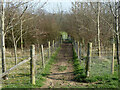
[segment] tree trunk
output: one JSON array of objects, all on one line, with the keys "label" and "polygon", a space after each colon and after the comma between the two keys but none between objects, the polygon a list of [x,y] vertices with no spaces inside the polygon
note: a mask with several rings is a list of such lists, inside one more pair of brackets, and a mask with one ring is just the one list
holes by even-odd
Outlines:
[{"label": "tree trunk", "polygon": [[[118,66],[118,71],[120,74],[120,64],[119,66],[120,62],[119,51],[119,41],[115,42],[118,43],[117,48],[117,54]],[[118,27],[119,30],[118,31],[120,31],[120,0],[119,0],[119,4],[117,5],[119,5],[118,12],[119,17],[118,18],[119,22],[118,20],[119,29]],[[118,76],[119,79],[119,83],[120,81],[120,75],[118,75],[119,77]],[[120,87],[120,83],[119,86],[117,87]],[[118,33],[119,33],[120,32],[118,32]],[[119,38],[119,35],[118,36]],[[118,38],[118,40],[119,40],[119,39]]]},{"label": "tree trunk", "polygon": [[17,46],[18,45],[14,44],[14,48],[15,60],[15,66],[17,63]]},{"label": "tree trunk", "polygon": [[[2,72],[3,74],[6,70],[6,66],[5,55],[5,33],[4,24],[5,18],[4,5],[4,1],[2,0],[1,2],[2,10],[1,23],[1,46],[2,60]],[[6,75],[5,77],[4,75],[3,79],[7,79]]]},{"label": "tree trunk", "polygon": [[23,23],[21,19],[21,49],[23,53],[23,40],[22,35],[23,29],[22,25],[23,27]]},{"label": "tree trunk", "polygon": [[17,44],[15,40],[13,29],[12,27],[12,35],[14,47],[14,52],[15,62],[15,66],[17,63]]},{"label": "tree trunk", "polygon": [[88,50],[87,55],[86,68],[86,76],[89,77],[90,76],[90,72],[91,64],[90,66],[91,62],[92,52],[92,43],[88,43]]},{"label": "tree trunk", "polygon": [[95,36],[95,47],[97,45],[97,41]]},{"label": "tree trunk", "polygon": [[98,20],[97,25],[97,29],[98,41],[98,56],[101,57],[101,53],[100,42],[100,3],[99,2],[97,3],[98,9],[98,15],[97,22]]},{"label": "tree trunk", "polygon": [[118,19],[119,15],[118,11],[119,3],[118,5],[116,1],[116,3],[115,10],[116,8],[115,12],[115,16],[116,14],[115,19],[115,26],[116,38],[116,47],[117,53],[116,51],[117,56],[117,60],[118,64],[120,64],[119,55],[119,20],[118,22],[119,17]]}]

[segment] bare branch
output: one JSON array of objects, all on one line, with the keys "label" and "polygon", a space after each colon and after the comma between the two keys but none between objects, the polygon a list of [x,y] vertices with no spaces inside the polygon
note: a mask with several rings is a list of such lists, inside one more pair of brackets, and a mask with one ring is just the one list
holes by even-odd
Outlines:
[{"label": "bare branch", "polygon": [[16,44],[20,39],[20,38],[26,34],[27,32],[27,31],[20,36],[18,38],[16,41]]},{"label": "bare branch", "polygon": [[112,13],[115,18],[116,16],[114,12],[110,3],[109,4],[109,5],[111,12]]}]

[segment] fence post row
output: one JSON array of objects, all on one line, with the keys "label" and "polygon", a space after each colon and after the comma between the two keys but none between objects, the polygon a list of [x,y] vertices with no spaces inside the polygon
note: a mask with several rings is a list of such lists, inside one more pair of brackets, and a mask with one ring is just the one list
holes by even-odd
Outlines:
[{"label": "fence post row", "polygon": [[31,56],[30,63],[30,79],[32,84],[35,85],[35,45],[32,45],[30,48],[30,58]]},{"label": "fence post row", "polygon": [[43,45],[41,45],[41,49],[42,61],[42,67],[45,68],[44,57],[44,50]]},{"label": "fence post row", "polygon": [[[11,68],[7,71],[1,74],[0,76],[1,79],[3,78],[1,77],[3,75],[5,76],[2,77],[8,79],[7,78],[6,76],[8,76],[3,74],[5,74],[8,73],[12,70],[16,68],[18,66],[23,65],[21,64],[25,63],[30,60],[30,83],[34,85],[35,85],[35,79],[36,65],[36,60],[35,49],[35,45],[31,45],[30,48],[30,57],[26,60],[23,61]],[[45,69],[44,56],[44,49],[42,44],[41,46],[41,50],[42,60],[42,64]],[[50,41],[48,42],[49,46],[49,59],[51,55],[50,50]],[[53,49],[55,47],[54,40],[53,41]],[[1,83],[0,82],[0,84],[1,84]]]},{"label": "fence post row", "polygon": [[112,59],[111,70],[112,74],[114,74],[114,62],[115,50],[115,44],[113,42],[112,53],[112,57],[113,55]]},{"label": "fence post row", "polygon": [[88,50],[87,57],[86,61],[87,59],[86,64],[86,76],[89,77],[90,75],[90,66],[91,62],[92,50],[92,43],[88,43]]}]

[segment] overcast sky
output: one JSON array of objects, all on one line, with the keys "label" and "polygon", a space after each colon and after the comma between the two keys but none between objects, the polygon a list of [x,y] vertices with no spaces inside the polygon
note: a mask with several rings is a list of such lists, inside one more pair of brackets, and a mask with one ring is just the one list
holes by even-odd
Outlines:
[{"label": "overcast sky", "polygon": [[55,1],[50,1],[52,0],[48,1],[44,8],[46,11],[54,13],[52,12],[59,12],[57,11],[61,10],[65,12],[67,11],[68,12],[71,7],[71,1],[61,1],[63,2],[57,1],[59,2]]},{"label": "overcast sky", "polygon": [[[60,10],[61,10],[65,12],[67,11],[68,13],[72,5],[71,6],[71,2],[79,1],[80,2],[99,2],[97,1],[104,2],[114,2],[119,0],[39,0],[43,2],[47,1],[47,3],[44,8],[46,11],[54,13],[52,12],[58,12],[60,8]],[[58,9],[58,8],[59,8],[59,9]]]},{"label": "overcast sky", "polygon": [[[40,3],[41,4],[47,1],[47,3],[44,7],[43,9],[44,9],[48,12],[54,13],[55,12],[59,12],[57,11],[61,10],[65,12],[69,12],[70,9],[72,5],[71,6],[71,2],[79,1],[80,2],[98,2],[96,1],[105,2],[110,2],[108,1],[112,2],[119,1],[117,0],[33,0],[34,2]],[[28,1],[32,1],[32,0],[8,0],[4,0],[4,2],[8,1],[12,2],[15,1],[19,2],[20,1],[24,2]]]}]

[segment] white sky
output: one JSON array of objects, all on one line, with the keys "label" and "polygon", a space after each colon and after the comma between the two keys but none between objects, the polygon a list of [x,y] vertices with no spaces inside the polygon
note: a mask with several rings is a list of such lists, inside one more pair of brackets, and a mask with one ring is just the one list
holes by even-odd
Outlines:
[{"label": "white sky", "polygon": [[[9,2],[13,1],[11,2],[16,1],[14,2],[18,1],[16,2],[22,1],[23,2],[30,1],[37,2],[42,4],[42,3],[47,1],[47,3],[44,8],[46,11],[54,13],[52,12],[59,12],[57,11],[61,10],[65,12],[67,11],[68,12],[71,7],[71,2],[77,1],[82,2],[95,2],[99,1],[104,2],[110,2],[108,1],[112,2],[119,1],[117,0],[3,0],[6,2],[7,1],[11,1]],[[58,10],[58,8],[59,8],[59,9]]]},{"label": "white sky", "polygon": [[[120,1],[118,0],[47,0],[50,2],[69,2],[73,1],[86,2],[111,2]],[[3,0],[6,2],[12,2],[13,1],[18,2],[23,1],[21,2],[34,1],[38,2],[43,1],[47,1],[45,0]]]},{"label": "white sky", "polygon": [[[97,1],[104,2],[113,2],[117,1],[118,3],[118,0],[38,0],[38,1],[42,1],[43,2],[47,1],[47,5],[45,5],[44,9],[49,12],[57,12],[59,7],[62,11],[66,12],[67,11],[68,12],[71,7],[71,2],[77,1],[82,2],[99,2]],[[36,1],[37,1],[37,0],[36,0]]]},{"label": "white sky", "polygon": [[58,12],[59,10],[62,11],[66,12],[67,11],[68,12],[71,7],[71,2],[49,2],[45,5],[44,9],[49,12]]},{"label": "white sky", "polygon": [[63,11],[66,12],[66,11],[69,12],[69,10],[71,7],[71,2],[77,1],[84,2],[99,2],[97,1],[106,2],[114,2],[119,0],[39,0],[43,2],[47,1],[47,3],[44,8],[44,9],[49,12],[58,12],[58,8]]}]

